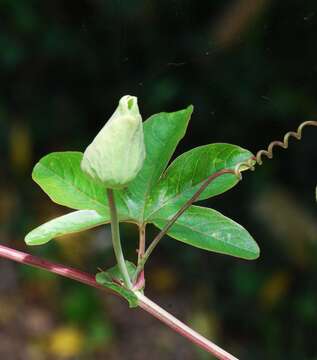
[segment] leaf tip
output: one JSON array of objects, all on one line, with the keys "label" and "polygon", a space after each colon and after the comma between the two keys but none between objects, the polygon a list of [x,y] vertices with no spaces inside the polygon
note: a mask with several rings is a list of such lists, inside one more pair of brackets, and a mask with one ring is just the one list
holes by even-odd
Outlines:
[{"label": "leaf tip", "polygon": [[259,247],[257,243],[253,240],[252,243],[252,247],[248,253],[248,256],[244,259],[249,260],[255,260],[259,258],[260,256],[260,252],[261,252]]},{"label": "leaf tip", "polygon": [[192,104],[190,105],[186,108],[186,111],[191,115],[192,114],[194,110],[194,106]]},{"label": "leaf tip", "polygon": [[26,235],[24,239],[24,240],[26,244],[26,245],[30,246],[34,245],[34,241],[32,236],[30,234],[30,233]]},{"label": "leaf tip", "polygon": [[47,237],[40,236],[36,233],[36,229],[34,229],[25,236],[24,240],[27,245],[30,246],[42,245],[45,244],[51,240],[51,238]]}]

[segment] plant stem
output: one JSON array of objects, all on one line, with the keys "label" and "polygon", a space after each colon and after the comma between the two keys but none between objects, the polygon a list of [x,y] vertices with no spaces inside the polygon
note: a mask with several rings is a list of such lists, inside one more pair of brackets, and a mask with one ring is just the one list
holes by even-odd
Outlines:
[{"label": "plant stem", "polygon": [[96,282],[94,277],[82,271],[43,259],[11,248],[0,244],[0,257],[9,259],[16,262],[27,265],[47,271],[70,279],[83,283],[89,286],[95,287],[101,289],[105,289],[115,295],[119,295],[104,287]]},{"label": "plant stem", "polygon": [[[146,224],[143,224],[139,226],[139,239],[138,254],[138,258],[137,265],[141,262],[144,255],[145,249],[145,245],[146,237],[145,232]],[[133,280],[134,288],[138,288],[139,289],[144,287],[145,283],[145,280],[144,267],[143,270],[138,273],[136,272],[134,273]]]},{"label": "plant stem", "polygon": [[132,289],[132,283],[128,272],[123,254],[120,237],[119,222],[115,203],[113,191],[112,189],[107,189],[107,193],[110,211],[111,221],[111,225],[112,239],[113,247],[117,262],[119,268],[125,285],[127,289]]},{"label": "plant stem", "polygon": [[144,254],[145,250],[145,230],[146,224],[141,224],[139,228],[139,239],[138,256],[138,263],[140,262]]},{"label": "plant stem", "polygon": [[[210,353],[220,360],[236,360],[238,359],[202,336],[177,319],[139,292],[134,292],[138,298],[140,308],[164,323],[176,332],[201,348]],[[51,262],[23,252],[1,245],[0,246],[0,257],[6,258],[17,262],[51,272],[87,285],[93,287],[107,291],[115,295],[118,295],[109,289],[102,286],[96,282],[94,277],[86,273],[73,268]]]},{"label": "plant stem", "polygon": [[194,194],[176,213],[163,228],[156,236],[151,243],[142,258],[138,263],[135,276],[136,278],[141,271],[142,271],[146,262],[153,251],[163,237],[174,224],[181,215],[197,200],[203,191],[207,188],[210,183],[218,177],[224,174],[230,173],[235,175],[235,171],[231,169],[223,169],[211,175],[204,181],[200,187]]},{"label": "plant stem", "polygon": [[238,359],[224,350],[195,331],[169,313],[152,301],[145,296],[141,292],[137,292],[136,294],[138,298],[140,307],[181,335],[197,345],[201,348],[214,355],[219,359],[224,360],[238,360]]}]

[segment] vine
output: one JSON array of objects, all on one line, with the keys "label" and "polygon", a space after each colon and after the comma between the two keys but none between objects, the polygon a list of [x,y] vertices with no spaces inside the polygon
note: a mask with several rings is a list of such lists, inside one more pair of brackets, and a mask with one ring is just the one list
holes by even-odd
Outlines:
[{"label": "vine", "polygon": [[[65,152],[49,154],[36,165],[33,172],[33,178],[50,197],[54,202],[78,210],[40,226],[29,233],[24,240],[29,245],[41,245],[58,236],[81,231],[107,223],[111,223],[113,244],[117,265],[110,269],[98,273],[95,278],[88,274],[73,268],[58,264],[0,245],[0,257],[42,269],[100,289],[106,289],[127,300],[131,307],[140,307],[198,346],[222,360],[236,360],[238,359],[208,340],[180,321],[146,297],[143,293],[145,283],[144,274],[144,266],[162,238],[167,234],[171,237],[199,248],[251,260],[256,259],[259,255],[259,248],[251,236],[243,227],[214,210],[192,205],[197,201],[221,194],[236,185],[242,178],[242,172],[246,170],[254,170],[256,165],[262,165],[262,155],[272,160],[274,147],[279,146],[287,150],[291,136],[300,140],[305,126],[317,126],[317,121],[305,121],[294,131],[287,132],[282,141],[272,141],[266,150],[261,150],[254,156],[248,151],[237,146],[229,144],[212,144],[193,149],[177,158],[169,167],[165,169],[178,143],[184,134],[192,112],[192,107],[171,114],[163,113],[155,115],[146,121],[143,125],[135,97],[125,96],[120,101],[117,109],[109,121],[88,147],[84,154],[77,152]],[[139,229],[139,243],[137,265],[125,260],[121,244],[119,223],[125,221],[137,224]],[[182,228],[182,221],[187,221],[186,216],[198,227],[209,219],[214,230],[212,235],[205,234],[203,228],[198,233],[203,239],[193,236],[194,227],[191,232]],[[146,248],[146,223],[152,223],[161,230]],[[232,246],[231,238],[239,238],[239,243]],[[181,230],[172,232],[176,223]],[[148,156],[144,155],[147,146]],[[75,184],[74,177],[78,180]]]}]

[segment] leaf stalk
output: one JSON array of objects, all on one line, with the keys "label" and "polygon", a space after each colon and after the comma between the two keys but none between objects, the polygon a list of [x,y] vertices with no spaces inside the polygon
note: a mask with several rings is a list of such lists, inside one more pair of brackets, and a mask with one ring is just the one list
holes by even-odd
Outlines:
[{"label": "leaf stalk", "polygon": [[[145,231],[146,227],[146,224],[141,224],[139,227],[139,240],[138,253],[138,257],[137,266],[138,266],[140,262],[141,262],[145,252],[146,240],[146,235]],[[137,287],[144,287],[145,281],[144,268],[140,273],[135,272],[133,276],[133,284],[136,285],[137,283]]]},{"label": "leaf stalk", "polygon": [[138,263],[136,271],[134,278],[137,278],[139,274],[143,271],[145,264],[152,253],[158,244],[159,242],[174,224],[181,215],[196,201],[204,190],[208,187],[211,182],[220,176],[224,174],[228,174],[228,173],[236,175],[236,171],[231,169],[222,169],[215,173],[214,173],[208,177],[190,199],[186,201],[186,203],[180,208],[163,228],[156,236],[145,252],[141,259]]},{"label": "leaf stalk", "polygon": [[117,211],[114,197],[113,190],[108,188],[107,193],[109,205],[110,210],[111,222],[112,242],[114,251],[118,266],[120,270],[125,285],[127,289],[132,289],[132,283],[128,272],[123,254],[120,236],[119,223]]}]

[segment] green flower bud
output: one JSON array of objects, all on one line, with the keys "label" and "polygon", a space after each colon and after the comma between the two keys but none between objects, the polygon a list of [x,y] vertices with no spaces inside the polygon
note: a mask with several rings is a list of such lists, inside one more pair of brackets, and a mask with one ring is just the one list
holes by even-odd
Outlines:
[{"label": "green flower bud", "polygon": [[103,184],[108,188],[118,188],[126,186],[132,180],[133,180],[141,169],[145,158],[145,149],[142,120],[139,110],[136,97],[127,95],[121,98],[117,109],[108,121],[85,151],[81,165],[82,170],[94,180]]}]

